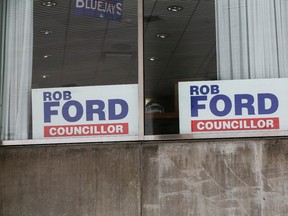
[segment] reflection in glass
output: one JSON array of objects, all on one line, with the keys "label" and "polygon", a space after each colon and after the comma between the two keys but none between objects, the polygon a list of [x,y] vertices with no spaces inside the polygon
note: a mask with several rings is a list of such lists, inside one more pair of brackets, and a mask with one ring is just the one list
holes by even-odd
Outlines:
[{"label": "reflection in glass", "polygon": [[[144,0],[144,46],[145,95],[146,100],[145,115],[145,135],[154,134],[179,134],[178,120],[177,83],[181,81],[212,80],[217,79],[216,64],[216,48],[215,17],[215,4],[213,0],[209,1],[178,1],[176,5],[170,5],[168,1],[162,1]],[[151,61],[151,57],[157,57],[157,61]],[[151,106],[151,101],[153,101],[154,106]]]},{"label": "reflection in glass", "polygon": [[5,8],[7,13],[5,27],[5,48],[4,52],[5,58],[1,89],[3,93],[3,107],[1,111],[2,121],[1,140],[16,139],[26,139],[31,138],[31,88],[41,88],[124,84],[134,84],[138,82],[137,69],[138,71],[137,49],[137,1],[128,1],[124,4],[123,0],[108,1],[108,0],[98,1],[97,6],[90,3],[96,1],[80,0],[42,1],[36,0],[8,0]]}]

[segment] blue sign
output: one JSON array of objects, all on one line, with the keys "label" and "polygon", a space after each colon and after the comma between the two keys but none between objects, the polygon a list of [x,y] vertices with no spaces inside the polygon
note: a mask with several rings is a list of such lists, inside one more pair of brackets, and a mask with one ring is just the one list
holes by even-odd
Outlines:
[{"label": "blue sign", "polygon": [[122,17],[123,0],[75,0],[74,13],[75,15],[86,16],[87,16],[104,19],[115,20],[120,21]]}]

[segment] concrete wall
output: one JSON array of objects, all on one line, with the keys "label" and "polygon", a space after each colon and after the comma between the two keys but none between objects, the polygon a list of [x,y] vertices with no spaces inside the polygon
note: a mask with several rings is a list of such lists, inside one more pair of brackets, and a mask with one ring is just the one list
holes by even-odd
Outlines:
[{"label": "concrete wall", "polygon": [[288,216],[288,139],[243,139],[241,140],[191,141],[128,143],[122,143],[105,145],[93,144],[11,147],[0,147],[0,216],[6,216],[126,216],[224,216],[228,215],[239,216],[284,216]]}]

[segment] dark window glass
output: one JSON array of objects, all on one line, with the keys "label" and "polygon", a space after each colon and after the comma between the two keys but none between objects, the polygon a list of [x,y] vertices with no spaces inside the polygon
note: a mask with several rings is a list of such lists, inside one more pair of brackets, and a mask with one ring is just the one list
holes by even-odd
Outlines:
[{"label": "dark window glass", "polygon": [[1,67],[1,93],[3,106],[1,108],[2,123],[1,128],[1,140],[31,139],[31,89],[57,87],[92,86],[122,84],[136,84],[138,79],[137,72],[138,68],[137,11],[137,1],[113,0],[33,0],[1,0],[0,8],[5,1],[6,18],[2,20],[0,26],[4,33],[0,38],[5,45],[1,50],[4,54],[5,60]]},{"label": "dark window glass", "polygon": [[179,134],[178,120],[177,83],[180,81],[217,80],[216,63],[216,44],[215,21],[215,5],[214,0],[209,1],[162,1],[144,0],[144,23],[145,83],[145,98],[146,102],[145,111],[145,134]]},{"label": "dark window glass", "polygon": [[39,1],[34,1],[34,21],[33,76],[33,88],[46,87],[101,85],[137,83],[137,1],[123,1],[117,0],[111,1],[105,0],[101,1],[75,0],[56,1],[58,3],[54,6],[45,6]]}]

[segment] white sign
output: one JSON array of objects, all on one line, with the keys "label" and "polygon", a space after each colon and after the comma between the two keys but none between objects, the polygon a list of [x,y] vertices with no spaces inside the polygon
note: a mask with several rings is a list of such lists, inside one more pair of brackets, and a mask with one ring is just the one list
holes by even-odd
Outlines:
[{"label": "white sign", "polygon": [[259,130],[288,130],[288,79],[252,79],[250,80],[236,80],[214,81],[192,82],[179,82],[179,110],[180,132],[182,134],[209,132],[242,131]]},{"label": "white sign", "polygon": [[132,84],[130,85],[93,86],[83,87],[60,88],[38,89],[32,89],[32,106],[33,128],[33,138],[72,137],[86,137],[130,135],[138,135],[138,84]]}]

